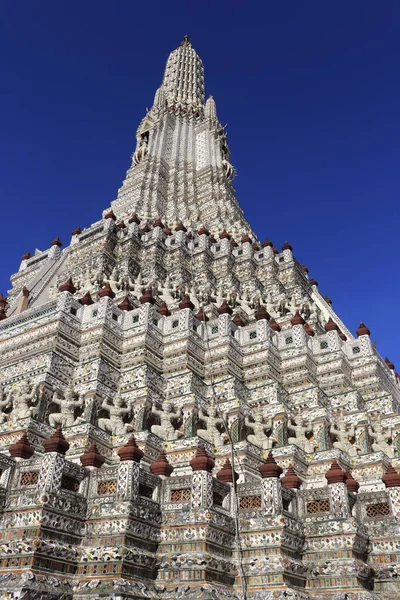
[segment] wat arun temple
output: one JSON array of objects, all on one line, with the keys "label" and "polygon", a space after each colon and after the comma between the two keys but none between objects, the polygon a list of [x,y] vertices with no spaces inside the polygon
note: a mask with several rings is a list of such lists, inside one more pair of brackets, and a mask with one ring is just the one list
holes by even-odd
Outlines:
[{"label": "wat arun temple", "polygon": [[88,228],[75,227],[70,240],[49,239],[49,249],[24,253],[18,272],[11,276],[11,289],[0,297],[0,598],[12,600],[175,600],[386,600],[400,598],[400,382],[392,362],[378,354],[365,323],[352,332],[334,311],[331,302],[307,268],[296,259],[289,241],[278,249],[271,240],[259,240],[242,212],[232,183],[234,176],[225,128],[219,122],[214,98],[205,99],[203,63],[187,38],[168,57],[161,85],[137,130],[132,162],[117,195]]}]

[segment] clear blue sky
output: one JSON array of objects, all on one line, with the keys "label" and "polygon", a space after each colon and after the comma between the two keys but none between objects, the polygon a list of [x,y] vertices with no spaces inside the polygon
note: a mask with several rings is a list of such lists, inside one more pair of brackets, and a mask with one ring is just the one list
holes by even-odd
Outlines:
[{"label": "clear blue sky", "polygon": [[57,235],[68,244],[71,230],[97,220],[114,197],[129,165],[137,125],[152,102],[169,52],[179,44],[184,34],[189,34],[206,67],[206,93],[215,96],[220,121],[228,124],[228,139],[238,175],[235,184],[241,205],[260,238],[270,237],[278,248],[289,239],[296,256],[319,282],[321,292],[332,297],[334,308],[354,332],[361,319],[369,326],[379,351],[400,366],[399,331],[399,209],[400,3],[396,0],[375,1],[363,0],[262,2],[226,0],[135,2],[131,0],[2,1],[0,14],[1,85],[0,186],[2,222],[2,259],[0,265],[0,291],[8,290],[8,277],[18,269],[21,254],[36,247],[44,250]]}]

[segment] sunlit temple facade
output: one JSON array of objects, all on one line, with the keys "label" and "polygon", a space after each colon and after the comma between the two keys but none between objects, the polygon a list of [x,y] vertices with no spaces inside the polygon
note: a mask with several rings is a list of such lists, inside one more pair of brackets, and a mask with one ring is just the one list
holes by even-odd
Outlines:
[{"label": "sunlit temple facade", "polygon": [[117,196],[88,229],[76,228],[65,246],[57,236],[46,250],[24,253],[19,271],[11,277],[12,289],[0,297],[0,597],[11,600],[184,599],[213,600],[334,600],[400,599],[400,384],[393,363],[378,354],[365,323],[353,334],[340,319],[306,267],[298,262],[288,241],[278,250],[270,240],[260,242],[243,214],[232,184],[234,173],[225,128],[220,124],[212,95],[205,101],[203,64],[187,37],[169,56],[160,88],[137,130],[132,162]]}]

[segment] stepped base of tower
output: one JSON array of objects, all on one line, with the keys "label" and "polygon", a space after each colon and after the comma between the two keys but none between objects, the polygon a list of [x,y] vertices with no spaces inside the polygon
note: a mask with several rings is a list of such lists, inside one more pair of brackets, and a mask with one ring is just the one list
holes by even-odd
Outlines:
[{"label": "stepped base of tower", "polygon": [[[48,443],[57,437],[52,428],[40,426],[35,419],[27,419],[15,431],[2,424],[1,441],[12,451],[23,430],[36,453],[30,458],[12,459],[0,453],[4,494],[9,500],[2,505],[0,540],[0,588],[4,598],[96,599],[101,598],[151,599],[169,600],[174,598],[251,600],[293,598],[299,600],[326,598],[364,600],[396,598],[400,590],[395,574],[397,555],[387,551],[400,545],[400,528],[396,511],[400,496],[400,487],[358,493],[359,498],[341,482],[326,484],[325,475],[336,456],[341,461],[340,451],[328,451],[313,457],[290,445],[274,450],[273,470],[289,463],[296,464],[307,482],[307,476],[320,482],[308,489],[287,487],[274,475],[260,476],[264,453],[248,442],[235,442],[235,469],[240,475],[236,485],[241,550],[237,548],[233,484],[215,477],[232,454],[228,445],[216,448],[204,441],[206,460],[212,460],[215,466],[200,465],[200,470],[193,470],[201,437],[183,438],[168,441],[168,462],[174,469],[170,475],[152,473],[150,469],[163,446],[163,440],[148,432],[138,432],[136,442],[143,455],[139,462],[119,450],[131,447],[131,434],[106,435],[95,425],[82,423],[66,428],[62,435],[69,447],[65,456],[59,442]],[[384,518],[372,516],[371,531],[350,513],[361,498],[364,507],[387,513]],[[87,454],[94,441],[97,446],[89,465],[80,465],[75,459]],[[105,461],[100,467],[96,460],[97,454]],[[246,597],[240,586],[244,575]]]}]

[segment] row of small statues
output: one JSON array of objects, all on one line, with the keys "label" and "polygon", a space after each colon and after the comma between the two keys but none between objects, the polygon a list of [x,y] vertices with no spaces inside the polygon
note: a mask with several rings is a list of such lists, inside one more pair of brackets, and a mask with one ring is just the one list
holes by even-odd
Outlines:
[{"label": "row of small statues", "polygon": [[[342,414],[330,423],[329,432],[334,439],[332,446],[341,450],[352,456],[357,455],[358,451],[362,451],[355,442],[356,434],[356,427],[351,423],[347,423]],[[287,443],[296,445],[306,452],[311,453],[317,449],[317,444],[312,438],[313,431],[312,424],[299,414],[294,419],[290,416],[286,424],[287,429],[292,435],[288,437]],[[270,449],[277,441],[273,434],[267,436],[266,431],[272,431],[273,427],[272,419],[264,420],[260,409],[254,413],[254,422],[250,422],[246,416],[245,425],[253,430],[252,434],[247,436],[248,441],[257,446],[264,449]],[[368,433],[372,440],[371,447],[374,452],[383,451],[389,458],[394,458],[394,447],[392,443],[392,428],[383,426],[379,417],[373,424],[369,424],[367,428]]]},{"label": "row of small statues", "polygon": [[175,300],[182,300],[183,296],[188,293],[193,300],[197,300],[206,304],[213,302],[220,302],[225,299],[234,309],[244,303],[254,310],[263,303],[272,317],[277,318],[292,315],[298,310],[307,322],[315,323],[320,315],[315,303],[309,297],[288,297],[283,293],[274,297],[267,293],[264,298],[259,293],[255,295],[249,292],[232,289],[221,282],[215,289],[209,283],[205,283],[198,288],[192,283],[188,286],[183,283],[172,283],[169,274],[162,285],[156,281],[146,281],[140,272],[134,280],[130,275],[121,273],[118,267],[114,267],[111,274],[107,276],[88,267],[83,273],[74,280],[75,286],[81,293],[88,292],[95,292],[108,283],[114,291],[122,291],[127,294],[131,292],[138,294],[142,294],[145,288],[151,288],[154,297],[163,292],[164,300],[168,300],[168,296]]},{"label": "row of small statues", "polygon": [[[0,390],[0,424],[9,421],[14,423],[19,419],[36,416],[37,410],[37,403],[43,391],[43,384],[36,383],[32,385],[24,381],[19,388],[12,390],[6,395]],[[113,435],[124,434],[133,430],[133,402],[125,400],[119,392],[113,399],[105,398],[100,406],[110,416],[98,418],[98,426]],[[77,395],[71,386],[67,386],[63,394],[55,390],[49,402],[58,406],[60,411],[49,414],[48,418],[50,426],[66,428],[83,421],[82,416],[75,416],[78,409],[82,411],[84,407],[84,395]],[[197,430],[197,435],[216,447],[221,447],[228,441],[229,433],[225,428],[225,421],[218,413],[215,403],[211,401],[206,413],[200,408],[197,416],[206,426]],[[152,413],[157,416],[160,423],[151,425],[151,432],[164,440],[174,440],[183,435],[176,426],[176,422],[182,419],[182,408],[175,409],[170,401],[165,400],[160,408],[153,404]],[[273,419],[265,420],[259,407],[254,413],[252,420],[245,416],[245,426],[253,432],[247,435],[247,441],[264,450],[268,450],[279,443],[273,432]],[[315,451],[316,443],[311,438],[313,431],[312,425],[300,413],[294,417],[289,417],[286,426],[289,433],[288,444],[294,444],[309,453]],[[356,433],[354,425],[346,422],[342,414],[331,422],[329,430],[334,439],[332,446],[354,456],[358,450],[355,440]],[[374,452],[382,451],[390,457],[394,458],[394,447],[392,443],[392,427],[384,427],[379,418],[366,428],[372,440],[371,448]],[[130,423],[124,420],[131,417]]]},{"label": "row of small statues", "polygon": [[[7,422],[14,423],[20,419],[36,416],[38,411],[38,403],[44,388],[43,384],[38,383],[31,385],[27,382],[23,382],[18,388],[12,389],[7,395],[0,389],[0,424]],[[77,409],[83,410],[85,402],[83,394],[78,395],[69,384],[62,395],[59,390],[55,390],[48,404],[56,404],[60,411],[49,414],[48,419],[50,426],[66,428],[84,421],[82,416],[75,417]],[[124,422],[124,417],[132,412],[132,405],[124,407],[124,400],[121,395],[117,394],[113,402],[108,398],[104,398],[101,408],[109,413],[109,418],[98,418],[98,427],[115,434],[126,433],[134,427]]]},{"label": "row of small statues", "polygon": [[[251,420],[245,416],[245,426],[253,432],[247,435],[247,440],[254,445],[264,450],[268,450],[279,443],[273,432],[273,422],[271,418],[265,421],[260,409],[256,409]],[[206,429],[197,429],[197,435],[217,447],[223,446],[228,440],[229,432],[223,431],[225,424],[224,419],[219,416],[215,404],[211,401],[206,414],[200,409],[197,417],[206,424]],[[313,432],[312,424],[307,421],[300,414],[294,418],[290,417],[286,424],[287,429],[292,435],[288,437],[287,443],[296,445],[308,453],[315,452],[317,443],[310,439]],[[346,423],[342,414],[331,423],[329,431],[334,438],[333,447],[342,450],[352,456],[356,455],[359,448],[353,442],[355,438],[355,425]],[[171,422],[182,416],[180,409],[175,412],[167,400],[163,405],[163,410],[153,409],[160,418],[161,424],[152,426],[151,431],[163,439],[171,440],[176,439],[180,435]],[[368,433],[373,441],[371,447],[374,452],[382,451],[389,457],[394,458],[394,447],[392,443],[392,427],[384,427],[378,418],[373,425],[368,426]]]}]

